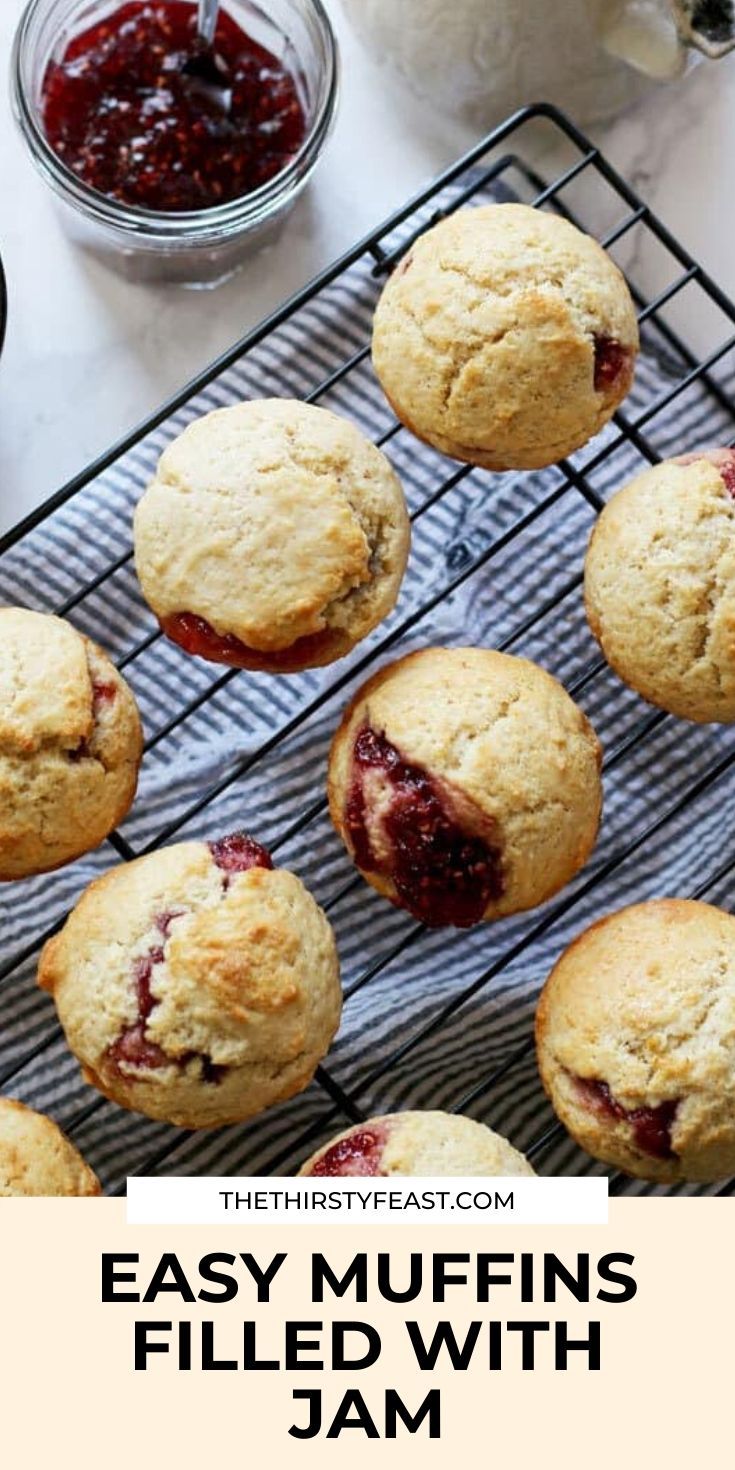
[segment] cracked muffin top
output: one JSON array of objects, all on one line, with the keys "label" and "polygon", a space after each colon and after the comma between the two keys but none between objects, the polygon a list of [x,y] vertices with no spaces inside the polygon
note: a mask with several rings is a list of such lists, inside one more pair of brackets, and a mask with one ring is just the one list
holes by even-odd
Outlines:
[{"label": "cracked muffin top", "polygon": [[545,467],[581,447],[605,424],[630,390],[639,342],[635,310],[623,275],[598,243],[559,216],[517,203],[467,208],[445,219],[414,242],[386,285],[375,314],[372,361],[394,412],[417,436],[453,458],[497,470]]},{"label": "cracked muffin top", "polygon": [[57,868],[97,846],[127,813],[135,793],[142,746],[142,732],[136,704],[130,689],[103,651],[62,619],[19,608],[1,608],[0,613],[0,880],[18,879]]},{"label": "cracked muffin top", "polygon": [[297,876],[273,868],[267,851],[243,833],[212,842],[184,842],[115,868],[87,888],[59,934],[46,943],[40,962],[38,983],[53,995],[68,1044],[81,1063],[85,1079],[121,1105],[190,1129],[239,1122],[307,1087],[336,1030],[342,1004],[334,935],[326,918]]},{"label": "cracked muffin top", "polygon": [[525,1158],[507,1140],[484,1125],[467,1117],[438,1111],[407,1111],[371,1119],[342,1133],[321,1148],[304,1163],[299,1173],[305,1177],[385,1176],[414,1177],[532,1176],[535,1172]]},{"label": "cracked muffin top", "polygon": [[98,1179],[76,1149],[52,1120],[17,1101],[2,1097],[0,1101],[0,1197],[96,1196],[101,1192]]},{"label": "cracked muffin top", "polygon": [[718,449],[695,452],[650,468],[613,496],[598,520],[590,542],[585,565],[585,600],[589,624],[613,670],[647,700],[677,716],[698,722],[735,722],[735,450]]},{"label": "cracked muffin top", "polygon": [[601,810],[600,745],[586,717],[552,676],[528,660],[481,648],[433,648],[409,655],[379,671],[356,693],[333,740],[329,768],[329,796],[332,819],[360,871],[377,890],[427,924],[463,927],[537,906],[562,887],[586,861],[596,839]]},{"label": "cracked muffin top", "polygon": [[168,636],[187,650],[214,661],[252,669],[290,672],[329,663],[345,654],[393,610],[409,554],[410,526],[400,482],[386,457],[351,424],[328,411],[297,401],[270,399],[217,410],[195,421],[163,451],[155,478],[137,506],[135,517],[136,567],[144,595]]},{"label": "cracked muffin top", "polygon": [[711,905],[690,900],[662,899],[628,907],[590,926],[561,956],[544,987],[537,1012],[536,1037],[541,1079],[558,1116],[578,1143],[592,1155],[635,1176],[659,1182],[710,1181],[735,1173],[735,918]]}]

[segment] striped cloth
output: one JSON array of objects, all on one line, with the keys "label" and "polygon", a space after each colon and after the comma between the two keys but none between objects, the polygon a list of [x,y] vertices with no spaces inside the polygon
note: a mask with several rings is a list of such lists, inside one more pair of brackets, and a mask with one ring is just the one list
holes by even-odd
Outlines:
[{"label": "striped cloth", "polygon": [[[230,677],[157,638],[126,666],[152,744],[144,763],[137,802],[121,833],[136,853],[176,826],[174,837],[210,837],[243,826],[273,849],[329,909],[341,953],[346,1000],[342,1029],[327,1062],[328,1072],[363,1116],[406,1107],[452,1108],[476,1091],[466,1108],[524,1149],[553,1125],[529,1043],[538,988],[565,944],[591,920],[626,902],[662,894],[691,894],[724,863],[735,822],[735,777],[727,762],[734,750],[730,731],[690,726],[653,713],[600,664],[581,606],[580,573],[595,509],[560,470],[498,476],[451,465],[396,426],[365,356],[318,402],[351,418],[374,440],[383,436],[415,516],[412,560],[398,609],[349,659],[327,670],[280,678],[241,673]],[[593,860],[563,896],[535,913],[465,933],[423,931],[357,879],[325,815],[324,790],[328,744],[344,703],[369,662],[430,643],[503,645],[546,666],[572,690],[595,725],[608,755],[603,829]],[[304,1095],[243,1126],[194,1136],[122,1111],[85,1086],[59,1032],[52,1003],[36,989],[33,943],[58,921],[90,879],[121,859],[109,844],[62,872],[1,890],[0,1083],[2,1090],[52,1114],[70,1133],[111,1190],[142,1167],[170,1173],[292,1172],[316,1144],[346,1122],[316,1081]],[[252,396],[306,396],[367,342],[379,284],[367,253],[50,517],[0,557],[0,599],[51,612],[66,603],[129,549],[131,512],[165,443],[200,413]],[[74,623],[122,660],[155,630],[128,559],[69,613]],[[733,439],[733,415],[712,384],[696,379],[645,426],[646,444],[654,456]],[[650,409],[690,370],[676,349],[649,321],[635,387],[624,411],[629,422]],[[647,462],[613,424],[572,462],[579,469],[609,451],[585,477],[589,490],[603,499]],[[542,1173],[600,1172],[560,1131],[535,1161]],[[466,186],[466,177],[381,242],[390,250]],[[189,807],[240,765],[245,769],[189,820]],[[727,906],[735,887],[728,874],[704,896]],[[732,385],[732,356],[715,369],[720,389]],[[215,692],[178,724],[185,707],[214,687]],[[713,325],[713,348],[728,334],[724,317]],[[492,1086],[479,1090],[513,1056],[517,1059]]]}]

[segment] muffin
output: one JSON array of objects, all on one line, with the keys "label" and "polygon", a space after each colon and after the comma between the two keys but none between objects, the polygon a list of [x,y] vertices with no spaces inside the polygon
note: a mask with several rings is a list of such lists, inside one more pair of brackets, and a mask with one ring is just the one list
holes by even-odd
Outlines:
[{"label": "muffin", "polygon": [[418,239],[386,284],[375,315],[372,362],[395,414],[413,433],[450,457],[498,471],[547,466],[583,446],[609,419],[631,388],[639,339],[634,306],[622,274],[598,244],[562,218],[518,203],[476,207],[451,215]]},{"label": "muffin", "polygon": [[609,664],[621,678],[647,700],[681,718],[702,722],[735,722],[735,450],[717,449],[688,454],[648,469],[615,495],[601,513],[590,542],[585,567],[585,600],[589,624]]},{"label": "muffin", "polygon": [[274,868],[265,849],[240,832],[215,842],[186,842],[152,853],[111,871],[88,887],[59,934],[46,943],[40,961],[39,984],[53,995],[68,1044],[81,1063],[84,1078],[119,1105],[192,1129],[237,1123],[307,1087],[336,1030],[341,1006],[338,959],[333,934],[327,919],[296,876]]},{"label": "muffin", "polygon": [[387,458],[352,425],[326,410],[295,401],[273,399],[245,403],[213,412],[191,423],[163,452],[154,478],[135,512],[135,558],[142,591],[166,635],[189,652],[215,662],[248,669],[287,673],[330,663],[346,654],[388,615],[395,605],[406,565],[410,538],[409,520],[400,483]]},{"label": "muffin", "polygon": [[586,717],[554,678],[528,660],[481,648],[433,648],[409,655],[379,671],[354,695],[333,741],[329,764],[329,804],[333,822],[361,873],[379,892],[426,924],[463,927],[537,906],[563,887],[586,861],[595,842],[601,812],[600,745]]},{"label": "muffin", "polygon": [[17,1101],[0,1097],[0,1197],[45,1196],[98,1196],[101,1192],[98,1179],[75,1148],[52,1120]]},{"label": "muffin", "polygon": [[18,879],[52,870],[97,847],[127,814],[135,794],[142,749],[142,731],[136,704],[130,689],[102,650],[62,619],[15,607],[0,608],[0,881]]},{"label": "muffin", "polygon": [[537,1011],[536,1036],[539,1067],[544,1087],[558,1116],[581,1147],[600,1160],[653,1182],[710,1181],[735,1173],[735,917],[705,903],[666,898],[628,907],[592,925],[561,956],[545,985]]},{"label": "muffin", "polygon": [[299,1170],[300,1176],[453,1176],[458,1177],[535,1175],[526,1159],[502,1137],[483,1125],[464,1116],[435,1111],[397,1113],[376,1118],[348,1129],[313,1154]]}]

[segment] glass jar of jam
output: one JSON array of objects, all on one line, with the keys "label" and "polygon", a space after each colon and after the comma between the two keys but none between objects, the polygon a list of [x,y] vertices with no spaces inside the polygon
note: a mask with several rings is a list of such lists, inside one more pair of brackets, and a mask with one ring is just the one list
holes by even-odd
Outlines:
[{"label": "glass jar of jam", "polygon": [[335,113],[338,82],[337,42],[320,0],[231,0],[223,0],[214,43],[214,59],[203,57],[196,33],[196,0],[30,0],[17,29],[12,60],[12,94],[15,114],[33,158],[61,205],[66,225],[77,240],[131,279],[212,285],[231,273],[249,250],[271,242],[321,155]]}]

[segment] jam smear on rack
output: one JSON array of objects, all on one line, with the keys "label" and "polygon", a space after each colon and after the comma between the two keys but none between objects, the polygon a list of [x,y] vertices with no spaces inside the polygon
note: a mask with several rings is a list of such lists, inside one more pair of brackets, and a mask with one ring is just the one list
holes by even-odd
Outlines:
[{"label": "jam smear on rack", "polygon": [[381,1174],[380,1164],[387,1137],[387,1129],[374,1127],[357,1129],[333,1145],[313,1164],[309,1172],[311,1176],[351,1176],[374,1177]]},{"label": "jam smear on rack", "polygon": [[628,1122],[632,1127],[636,1145],[641,1151],[661,1160],[669,1160],[678,1157],[672,1147],[671,1133],[678,1106],[678,1100],[667,1101],[654,1108],[644,1107],[628,1110],[614,1096],[608,1084],[598,1079],[577,1078],[576,1082],[579,1090],[592,1108],[603,1115]]},{"label": "jam smear on rack", "polygon": [[[385,736],[366,725],[358,732],[353,749],[352,774],[345,815],[347,834],[358,866],[365,872],[378,872],[391,879],[404,907],[427,926],[468,927],[480,921],[489,902],[500,897],[504,890],[500,851],[481,836],[467,834],[457,821],[441,787],[422,766],[408,763]],[[375,853],[370,833],[370,774],[377,773],[381,779],[379,822],[386,845],[385,854]],[[387,786],[390,800],[384,800]]]},{"label": "jam smear on rack", "polygon": [[220,8],[214,46],[222,74],[222,92],[183,70],[186,62],[199,54],[195,5],[184,5],[178,0],[130,0],[72,38],[61,55],[49,63],[42,84],[42,119],[48,142],[62,161],[88,186],[127,205],[163,212],[193,211],[220,205],[249,194],[285,168],[299,150],[306,132],[306,121],[295,78],[269,50],[248,35],[231,15]]}]

